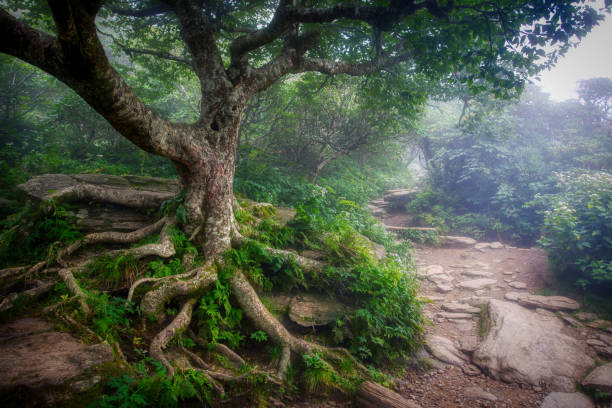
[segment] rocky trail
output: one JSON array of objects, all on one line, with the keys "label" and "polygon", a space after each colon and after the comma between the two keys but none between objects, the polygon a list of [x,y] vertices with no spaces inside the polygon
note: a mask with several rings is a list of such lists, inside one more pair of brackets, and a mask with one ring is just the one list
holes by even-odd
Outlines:
[{"label": "rocky trail", "polygon": [[[513,407],[576,408],[597,406],[589,397],[576,391],[578,386],[586,390],[612,392],[612,323],[598,319],[595,315],[579,312],[580,305],[574,300],[558,296],[541,296],[536,294],[551,280],[545,252],[534,248],[517,248],[497,242],[478,242],[466,237],[441,237],[439,246],[418,246],[415,254],[421,282],[420,295],[432,301],[425,306],[425,314],[433,324],[426,328],[426,349],[418,353],[419,362],[432,368],[426,371],[408,370],[399,381],[396,391],[422,407]],[[393,231],[411,229],[411,216],[392,207],[403,208],[414,194],[414,190],[396,190],[388,193],[383,200],[375,200],[369,208]],[[610,406],[607,402],[598,406]]]}]

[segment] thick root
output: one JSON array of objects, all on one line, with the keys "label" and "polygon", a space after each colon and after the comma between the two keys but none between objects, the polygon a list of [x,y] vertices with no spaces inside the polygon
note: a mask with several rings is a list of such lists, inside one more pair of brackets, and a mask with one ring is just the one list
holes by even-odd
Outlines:
[{"label": "thick root", "polygon": [[145,316],[153,316],[159,320],[163,318],[164,312],[163,308],[166,303],[172,299],[179,296],[194,296],[208,289],[218,278],[213,265],[196,268],[195,272],[189,272],[195,274],[194,278],[184,281],[179,279],[165,280],[160,283],[156,288],[146,293],[141,302],[141,310]]},{"label": "thick root", "polygon": [[83,311],[86,315],[90,315],[90,309],[88,305],[86,300],[88,297],[78,284],[72,272],[72,268],[63,268],[58,273],[66,285],[71,294],[77,297]]},{"label": "thick root", "polygon": [[[245,360],[232,350],[228,347],[221,343],[215,343],[212,347],[214,351],[222,355],[227,358],[228,362],[235,368],[240,368],[246,364]],[[189,336],[193,339],[196,344],[205,349],[209,349],[209,344],[200,337],[196,335],[193,331],[189,330]]]},{"label": "thick root", "polygon": [[[311,354],[317,352],[322,353],[326,358],[336,362],[346,359],[350,360],[358,371],[363,375],[367,376],[368,372],[367,368],[357,361],[347,350],[340,348],[330,348],[303,340],[292,335],[268,310],[262,302],[252,286],[241,271],[237,271],[231,279],[230,284],[233,293],[241,307],[245,315],[250,318],[257,328],[267,333],[271,340],[281,345],[283,349],[279,366],[279,374],[284,375],[289,363],[289,358],[286,350],[288,349],[299,354]],[[330,365],[329,369],[334,369]]]},{"label": "thick root", "polygon": [[62,189],[50,195],[49,199],[58,203],[78,201],[97,201],[120,205],[132,208],[159,208],[163,202],[175,196],[175,193],[160,193],[148,191],[141,191],[130,189],[106,188],[90,184],[82,184]]},{"label": "thick root", "polygon": [[57,262],[64,267],[68,265],[63,259],[70,256],[83,246],[101,243],[127,244],[134,243],[156,232],[166,224],[168,218],[164,217],[155,223],[140,229],[127,233],[112,231],[88,234],[82,239],[70,245],[58,253],[57,258]]},{"label": "thick root", "polygon": [[191,318],[196,299],[192,298],[185,302],[180,311],[168,326],[158,333],[152,341],[149,348],[150,356],[161,361],[167,369],[170,377],[174,377],[174,369],[165,355],[163,350],[174,337],[188,327],[191,321]]},{"label": "thick root", "polygon": [[19,298],[31,300],[36,299],[47,293],[55,286],[56,282],[52,280],[45,281],[39,280],[34,280],[34,287],[31,288],[20,293],[11,293],[4,297],[4,298],[0,304],[0,311],[4,311],[9,309],[13,307],[15,301]]},{"label": "thick root", "polygon": [[133,298],[134,293],[138,286],[142,284],[156,282],[175,280],[183,279],[192,276],[196,273],[196,270],[192,270],[192,271],[182,274],[165,277],[156,278],[154,277],[150,277],[142,278],[134,282],[131,286],[129,290],[128,295],[126,299],[127,302],[131,302]]}]

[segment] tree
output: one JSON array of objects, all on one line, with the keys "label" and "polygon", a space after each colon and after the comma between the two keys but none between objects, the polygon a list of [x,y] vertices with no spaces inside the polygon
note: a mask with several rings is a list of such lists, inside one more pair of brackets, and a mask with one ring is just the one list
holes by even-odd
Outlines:
[{"label": "tree", "polygon": [[[304,2],[295,0],[211,1],[187,0],[148,1],[48,0],[48,8],[37,1],[17,1],[10,4],[15,15],[0,9],[0,51],[14,56],[40,68],[68,85],[127,139],[145,151],[169,158],[174,164],[185,193],[184,204],[186,211],[185,233],[199,243],[207,264],[192,280],[161,284],[144,297],[142,310],[156,314],[167,300],[180,296],[189,297],[203,291],[217,278],[212,264],[233,244],[244,244],[234,224],[232,186],[237,142],[242,113],[248,100],[287,75],[310,71],[326,74],[359,76],[394,69],[406,78],[421,75],[435,80],[461,70],[461,80],[478,91],[479,79],[488,82],[502,95],[506,89],[520,88],[525,78],[563,54],[574,40],[582,37],[603,17],[582,1],[501,0],[497,1],[399,0],[345,3],[333,1]],[[152,65],[147,68],[167,76],[169,72],[177,72],[176,78],[194,74],[200,86],[201,100],[198,119],[191,123],[173,123],[151,109],[128,85],[130,76],[112,65],[98,33],[106,31],[107,36],[134,61],[144,57]],[[322,349],[328,358],[336,352],[292,336],[265,308],[243,273],[236,273],[231,280],[231,289],[246,315],[283,348],[280,372],[284,372],[291,351],[304,353]],[[194,301],[186,302],[178,316],[151,346],[151,353],[164,361],[161,350],[177,330],[189,322]],[[95,198],[109,195],[94,190],[75,192]],[[172,71],[171,63],[191,71]],[[312,261],[297,259],[307,268],[312,267]]]}]

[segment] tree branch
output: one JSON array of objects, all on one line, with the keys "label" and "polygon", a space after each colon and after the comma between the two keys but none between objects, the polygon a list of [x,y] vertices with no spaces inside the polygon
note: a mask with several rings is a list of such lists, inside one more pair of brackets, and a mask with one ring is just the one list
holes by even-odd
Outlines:
[{"label": "tree branch", "polygon": [[112,4],[105,3],[104,6],[114,13],[125,16],[136,17],[152,17],[160,14],[164,14],[172,10],[166,4],[161,4],[153,6],[140,9],[127,9],[115,6]]},{"label": "tree branch", "polygon": [[120,75],[112,67],[97,36],[94,20],[96,9],[90,2],[84,5],[75,1],[69,7],[61,2],[52,2],[52,9],[59,34],[57,38],[28,26],[0,8],[0,37],[4,39],[0,44],[0,52],[12,55],[40,68],[64,82],[78,94],[110,123],[116,130],[145,151],[165,156],[173,160],[184,161],[182,153],[183,141],[170,123],[153,113],[131,90]]},{"label": "tree branch", "polygon": [[343,61],[332,61],[327,59],[315,58],[305,58],[300,60],[293,70],[295,73],[299,72],[314,71],[323,73],[329,75],[347,74],[353,76],[361,76],[375,71],[385,67],[391,66],[410,59],[411,55],[401,55],[393,57],[379,57],[372,61],[361,63],[351,63]]}]

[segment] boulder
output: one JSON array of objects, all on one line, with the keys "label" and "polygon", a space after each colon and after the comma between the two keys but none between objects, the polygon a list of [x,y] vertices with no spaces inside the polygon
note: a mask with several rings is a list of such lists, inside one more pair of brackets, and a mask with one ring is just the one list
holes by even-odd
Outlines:
[{"label": "boulder", "polygon": [[438,292],[445,293],[451,292],[454,288],[454,287],[452,284],[448,283],[439,283],[435,285]]},{"label": "boulder", "polygon": [[465,270],[467,271],[462,271],[461,274],[469,277],[480,278],[488,278],[493,276],[494,275],[492,272],[476,270]]},{"label": "boulder", "polygon": [[582,385],[587,388],[594,390],[598,390],[607,394],[612,395],[612,362],[610,362],[601,366],[600,366],[595,369],[582,381]]},{"label": "boulder", "polygon": [[301,294],[294,297],[291,301],[289,307],[289,316],[291,320],[301,326],[306,327],[322,326],[327,325],[337,320],[343,316],[346,311],[346,307],[341,303],[324,295],[314,294]]},{"label": "boulder", "polygon": [[389,204],[393,207],[398,208],[402,208],[404,207],[415,198],[419,191],[417,188],[413,188],[411,189],[403,189],[389,190],[384,196],[384,201]]},{"label": "boulder", "polygon": [[587,396],[578,392],[568,393],[556,392],[552,392],[545,398],[539,408],[595,408],[595,406]]},{"label": "boulder", "polygon": [[523,282],[515,281],[513,281],[508,283],[509,286],[515,289],[526,289],[527,287],[527,285]]},{"label": "boulder", "polygon": [[503,249],[505,247],[502,243],[498,242],[493,242],[488,246],[492,249]]},{"label": "boulder", "polygon": [[449,339],[435,335],[431,335],[426,338],[425,343],[428,350],[434,357],[443,362],[455,365],[461,365],[468,361],[468,357],[458,350]]},{"label": "boulder", "polygon": [[462,289],[471,290],[477,290],[492,286],[498,282],[494,279],[482,278],[481,279],[477,279],[459,282],[456,286]]},{"label": "boulder", "polygon": [[431,275],[427,277],[428,280],[436,284],[447,284],[451,283],[454,279],[452,276],[445,274],[438,274],[434,275]]},{"label": "boulder", "polygon": [[457,319],[461,320],[470,319],[472,318],[472,314],[468,313],[459,313],[445,312],[442,312],[438,313],[438,316],[447,319]]},{"label": "boulder", "polygon": [[480,399],[493,402],[499,399],[494,395],[486,391],[479,387],[468,387],[463,390],[464,397],[471,399]]},{"label": "boulder", "polygon": [[546,384],[556,391],[573,391],[576,382],[594,365],[594,361],[586,353],[583,345],[575,339],[562,333],[563,323],[558,319],[549,319],[514,303],[491,299],[488,306],[488,333],[473,355],[473,362],[494,378],[506,381],[540,386]]},{"label": "boulder", "polygon": [[24,319],[0,327],[0,394],[24,396],[32,405],[36,401],[44,406],[61,405],[63,401],[69,398],[73,392],[82,392],[92,387],[101,377],[94,375],[95,368],[114,359],[111,347],[105,344],[85,345],[67,333],[51,331],[51,324],[37,319]]},{"label": "boulder", "polygon": [[459,246],[466,247],[475,245],[477,241],[472,238],[468,237],[456,236],[440,236],[440,242],[442,245],[453,246]]}]

